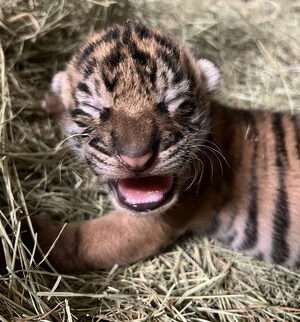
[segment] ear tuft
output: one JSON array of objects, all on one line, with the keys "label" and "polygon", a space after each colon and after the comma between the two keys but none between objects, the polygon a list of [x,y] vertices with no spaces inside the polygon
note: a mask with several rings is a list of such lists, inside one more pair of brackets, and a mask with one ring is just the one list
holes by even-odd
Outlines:
[{"label": "ear tuft", "polygon": [[52,92],[47,92],[45,96],[45,98],[41,103],[42,106],[50,115],[55,116],[59,116],[65,111],[65,107],[61,101],[61,100],[58,95],[57,95]]},{"label": "ear tuft", "polygon": [[220,82],[221,76],[220,70],[219,69],[215,64],[210,61],[206,59],[201,59],[197,61],[197,64],[200,70],[200,72],[204,77],[206,84],[206,89],[209,93],[217,89],[218,86]]},{"label": "ear tuft", "polygon": [[62,114],[65,110],[65,106],[63,104],[61,100],[61,95],[62,85],[65,80],[66,74],[66,72],[59,72],[54,75],[50,86],[50,90],[46,93],[44,100],[41,103],[42,107],[50,114],[54,116],[58,116]]},{"label": "ear tuft", "polygon": [[53,78],[50,87],[51,92],[55,93],[55,94],[59,95],[61,94],[62,84],[65,82],[66,72],[62,71],[57,73],[53,76]]}]

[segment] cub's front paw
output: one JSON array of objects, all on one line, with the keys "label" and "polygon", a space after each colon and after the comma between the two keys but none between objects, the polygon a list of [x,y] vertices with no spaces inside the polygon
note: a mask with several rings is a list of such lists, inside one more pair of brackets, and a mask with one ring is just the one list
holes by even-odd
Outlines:
[{"label": "cub's front paw", "polygon": [[59,235],[59,234],[61,227],[52,220],[50,215],[46,212],[42,212],[37,215],[30,217],[34,232],[38,234],[37,235],[38,242],[43,252],[47,252],[55,241],[55,240]]},{"label": "cub's front paw", "polygon": [[[31,225],[32,223],[33,232],[37,234],[37,238],[41,249],[44,254],[49,250],[58,235],[59,235],[60,227],[54,223],[51,219],[49,214],[44,212],[29,218],[24,217],[22,213],[18,213],[18,217],[21,222],[21,241],[22,243],[28,251],[27,256],[28,260],[31,257],[33,252],[36,264],[43,259],[43,255],[35,245],[36,241],[31,231]],[[12,252],[13,252],[12,248],[8,246],[5,255],[4,249],[2,243],[0,243],[0,274],[6,274],[7,272],[6,265],[11,269]],[[15,261],[13,264],[13,269],[17,271],[20,269],[24,268],[24,266],[21,262],[21,258],[17,254]],[[6,230],[7,237],[12,239],[12,244],[14,244],[14,238],[15,232],[9,226]]]},{"label": "cub's front paw", "polygon": [[[30,223],[26,217],[21,219],[22,231],[21,238],[22,236],[22,241],[26,246],[31,253],[36,248],[34,256],[36,263],[43,261],[44,255],[49,251],[56,239],[59,235],[60,231],[60,226],[54,223],[49,214],[45,212],[40,213],[29,218],[31,222],[34,234],[36,234],[39,247],[35,247],[36,240],[32,235],[30,227]],[[52,249],[48,258],[52,257]],[[39,251],[42,250],[42,253]]]}]

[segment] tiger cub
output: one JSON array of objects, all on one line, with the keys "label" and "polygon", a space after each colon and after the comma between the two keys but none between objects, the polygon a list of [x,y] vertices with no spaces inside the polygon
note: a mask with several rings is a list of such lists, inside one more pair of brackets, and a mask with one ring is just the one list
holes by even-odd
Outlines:
[{"label": "tiger cub", "polygon": [[61,226],[53,223],[48,214],[44,213],[32,218],[42,249],[46,252],[57,237],[61,233],[49,257],[53,265],[61,272],[82,271],[110,267],[115,264],[127,264],[154,254],[176,237],[188,231],[204,234],[232,246],[236,250],[266,261],[293,266],[299,265],[300,257],[300,116],[262,111],[247,111],[230,108],[211,100],[209,95],[218,85],[220,73],[214,64],[204,59],[196,60],[186,47],[177,44],[155,29],[130,22],[122,26],[116,25],[94,36],[76,52],[64,71],[56,73],[43,105],[56,119],[61,129],[69,138],[72,148],[82,157],[93,172],[109,185],[111,198],[116,210],[106,216],[90,221],[70,223],[61,231]]}]

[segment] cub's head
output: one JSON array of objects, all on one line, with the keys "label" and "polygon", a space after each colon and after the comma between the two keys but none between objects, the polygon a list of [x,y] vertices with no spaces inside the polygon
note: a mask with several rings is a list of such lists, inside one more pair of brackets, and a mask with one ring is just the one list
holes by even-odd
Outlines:
[{"label": "cub's head", "polygon": [[111,189],[112,200],[117,207],[124,209],[133,214],[141,215],[165,211],[176,202],[180,190],[191,177],[196,175],[194,168],[198,160],[199,150],[206,142],[210,125],[208,114],[207,94],[215,88],[219,79],[219,70],[208,60],[196,60],[186,48],[178,45],[155,29],[127,22],[124,26],[115,26],[93,36],[74,56],[65,71],[57,73],[53,79],[50,92],[46,95],[45,106],[49,112],[56,115],[62,130],[70,139],[73,147],[86,162],[96,175],[107,181]]}]

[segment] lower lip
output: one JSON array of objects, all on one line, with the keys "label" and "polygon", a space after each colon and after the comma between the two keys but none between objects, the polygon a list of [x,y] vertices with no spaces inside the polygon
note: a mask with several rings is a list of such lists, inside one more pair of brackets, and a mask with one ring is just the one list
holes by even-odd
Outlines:
[{"label": "lower lip", "polygon": [[110,181],[109,184],[114,194],[114,196],[120,206],[129,210],[137,212],[144,212],[156,210],[165,205],[173,198],[174,194],[174,188],[175,184],[174,183],[175,179],[174,177],[173,182],[173,183],[169,191],[164,194],[163,198],[159,202],[135,204],[128,204],[123,196],[119,191],[119,189],[116,181]]}]

